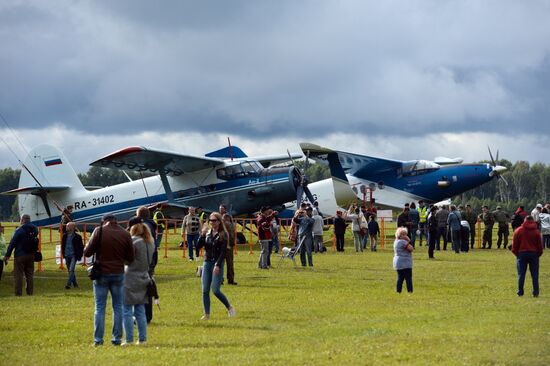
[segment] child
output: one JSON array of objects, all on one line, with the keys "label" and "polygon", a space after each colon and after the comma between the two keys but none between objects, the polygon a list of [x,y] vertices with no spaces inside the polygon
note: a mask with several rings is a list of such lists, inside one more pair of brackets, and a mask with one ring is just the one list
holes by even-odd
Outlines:
[{"label": "child", "polygon": [[380,231],[379,226],[376,220],[376,214],[375,216],[374,214],[370,216],[368,224],[368,233],[370,237],[371,247],[371,251],[376,251],[377,249],[377,239],[380,234]]}]

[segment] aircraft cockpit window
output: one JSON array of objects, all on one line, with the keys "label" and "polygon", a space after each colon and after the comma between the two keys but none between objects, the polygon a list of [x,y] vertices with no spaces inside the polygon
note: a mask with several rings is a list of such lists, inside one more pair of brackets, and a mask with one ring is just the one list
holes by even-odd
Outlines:
[{"label": "aircraft cockpit window", "polygon": [[226,180],[230,179],[241,178],[249,176],[254,176],[258,174],[260,168],[256,164],[258,163],[252,162],[242,162],[242,163],[234,165],[224,167],[217,170],[217,178]]},{"label": "aircraft cockpit window", "polygon": [[413,161],[404,163],[401,172],[403,176],[410,175],[416,175],[421,174],[439,169],[440,167],[439,165],[431,161],[422,160]]}]

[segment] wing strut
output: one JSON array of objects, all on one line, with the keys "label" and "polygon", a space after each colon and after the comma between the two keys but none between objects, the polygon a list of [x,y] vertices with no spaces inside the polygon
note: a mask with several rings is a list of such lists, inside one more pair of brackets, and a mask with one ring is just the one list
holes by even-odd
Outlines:
[{"label": "wing strut", "polygon": [[174,196],[168,181],[165,169],[159,169],[159,173],[164,189],[166,193],[167,199],[170,204],[175,204]]}]

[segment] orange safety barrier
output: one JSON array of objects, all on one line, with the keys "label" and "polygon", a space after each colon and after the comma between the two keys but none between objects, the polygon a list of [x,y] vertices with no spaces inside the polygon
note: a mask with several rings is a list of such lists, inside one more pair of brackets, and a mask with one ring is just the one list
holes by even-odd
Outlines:
[{"label": "orange safety barrier", "polygon": [[383,249],[384,249],[385,245],[385,235],[386,237],[385,228],[385,219],[383,216],[380,220],[380,248]]}]

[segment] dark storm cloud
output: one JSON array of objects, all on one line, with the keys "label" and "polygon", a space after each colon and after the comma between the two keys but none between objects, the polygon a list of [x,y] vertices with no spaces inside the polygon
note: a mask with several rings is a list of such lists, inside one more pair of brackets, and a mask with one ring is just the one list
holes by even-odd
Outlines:
[{"label": "dark storm cloud", "polygon": [[547,2],[437,2],[425,1],[403,2],[279,2],[211,1],[191,2],[109,1],[87,2],[56,1],[3,3],[0,7],[0,109],[9,120],[23,127],[36,128],[58,123],[92,134],[120,134],[128,131],[191,132],[213,131],[241,136],[295,136],[312,139],[339,132],[384,135],[422,136],[428,133],[461,132],[487,132],[514,133],[520,124],[535,128],[537,134],[549,134],[550,25],[550,8]]}]

